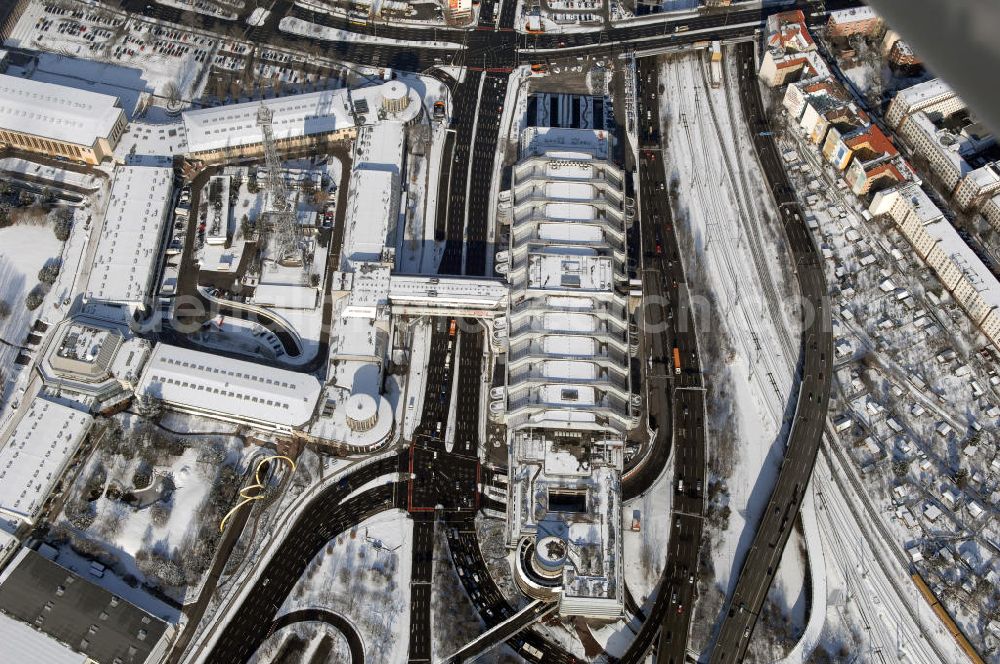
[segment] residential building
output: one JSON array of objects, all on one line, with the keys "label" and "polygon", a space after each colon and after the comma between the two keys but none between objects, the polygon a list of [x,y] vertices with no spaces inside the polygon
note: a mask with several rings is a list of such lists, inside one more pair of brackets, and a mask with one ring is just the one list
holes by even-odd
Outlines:
[{"label": "residential building", "polygon": [[849,93],[838,83],[832,78],[823,78],[800,81],[789,84],[785,89],[782,103],[791,117],[797,121],[802,118],[807,105],[821,99],[830,98],[844,104],[851,100]]},{"label": "residential building", "polygon": [[886,160],[881,158],[865,161],[856,157],[848,167],[844,176],[853,193],[859,196],[863,196],[911,180],[913,176],[911,169],[902,157],[896,156]]},{"label": "residential building", "polygon": [[914,113],[921,112],[939,118],[951,115],[966,108],[965,104],[957,94],[941,79],[935,78],[900,91],[894,96],[887,109],[885,116],[885,122],[891,129],[900,130],[909,117]]},{"label": "residential building", "polygon": [[829,75],[829,71],[824,61],[817,55],[815,43],[807,28],[803,12],[798,10],[775,13],[768,17],[766,47],[758,75],[769,86],[779,86],[794,81],[807,79],[819,76],[824,77]]},{"label": "residential building", "polygon": [[944,286],[994,346],[1000,350],[1000,283],[917,184],[909,183],[876,193],[868,210],[874,215],[889,215],[922,260],[933,269]]},{"label": "residential building", "polygon": [[810,141],[817,145],[824,145],[830,128],[835,127],[842,135],[868,127],[871,121],[867,113],[861,109],[857,105],[842,88],[836,86],[831,93],[811,96],[806,102],[799,124]]},{"label": "residential building", "polygon": [[871,7],[862,6],[848,9],[831,11],[826,25],[827,29],[827,35],[831,37],[847,37],[858,34],[868,36],[876,35],[883,25],[881,19]]},{"label": "residential building", "polygon": [[983,216],[992,224],[994,228],[1000,231],[1000,193],[995,194],[986,201],[983,206],[982,211]]},{"label": "residential building", "polygon": [[62,158],[94,165],[112,157],[114,149],[127,126],[127,119],[117,97],[0,73],[0,145],[57,158]]},{"label": "residential building", "polygon": [[[995,144],[995,139],[982,125],[974,122],[960,126],[942,122],[935,123],[927,113],[919,112],[911,115],[898,132],[914,152],[927,160],[929,168],[940,180],[948,194],[955,193],[960,181],[975,170],[973,163],[977,160],[977,155]],[[974,184],[967,189],[966,197],[970,200],[976,195],[976,188]],[[982,176],[989,177],[985,172]]]},{"label": "residential building", "polygon": [[908,71],[915,70],[922,66],[923,62],[916,54],[910,45],[905,40],[899,39],[894,43],[889,51],[888,58],[889,65],[898,70]]},{"label": "residential building", "polygon": [[856,158],[865,163],[881,160],[886,160],[897,155],[897,151],[891,142],[875,124],[841,133],[837,127],[830,128],[824,143],[822,152],[827,161],[833,165],[839,170],[845,170],[852,160]]},{"label": "residential building", "polygon": [[1000,191],[1000,161],[991,161],[969,172],[959,180],[954,193],[954,200],[957,207],[961,210],[978,209],[984,205],[986,201]]}]

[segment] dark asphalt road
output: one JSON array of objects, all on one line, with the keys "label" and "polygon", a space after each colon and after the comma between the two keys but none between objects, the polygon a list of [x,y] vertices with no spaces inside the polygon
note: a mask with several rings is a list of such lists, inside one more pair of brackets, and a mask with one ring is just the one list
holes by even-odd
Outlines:
[{"label": "dark asphalt road", "polygon": [[261,625],[273,625],[278,610],[311,561],[331,539],[368,517],[393,507],[393,500],[404,494],[405,484],[388,484],[362,493],[348,500],[344,500],[354,489],[380,476],[400,470],[405,457],[398,455],[365,466],[338,483],[327,488],[309,503],[294,523],[288,535],[262,570],[253,590],[249,593],[240,606],[227,616],[229,620],[208,656],[206,662],[222,664],[242,664],[249,660],[270,633]]},{"label": "dark asphalt road", "polygon": [[829,304],[822,262],[790,185],[766,118],[758,84],[752,43],[736,46],[741,103],[771,192],[780,209],[784,229],[793,256],[804,309],[810,309],[803,323],[799,396],[793,425],[775,486],[763,514],[747,516],[748,523],[756,522],[755,536],[742,566],[733,595],[727,603],[710,661],[719,664],[742,661],[760,610],[777,570],[782,553],[795,522],[821,441],[831,388],[832,339]]},{"label": "dark asphalt road", "polygon": [[[705,449],[704,396],[695,325],[690,307],[686,305],[687,281],[671,214],[664,160],[670,156],[661,150],[657,59],[641,58],[637,66],[640,150],[639,176],[641,207],[641,273],[644,295],[642,322],[645,378],[650,395],[649,410],[656,420],[657,436],[647,459],[629,479],[627,495],[643,493],[659,476],[671,451],[671,438],[674,446],[673,511],[666,515],[644,515],[644,519],[668,519],[671,525],[663,572],[658,580],[653,605],[634,641],[621,662],[641,663],[650,647],[657,643],[658,662],[683,662],[692,606],[697,588],[688,580],[696,571],[702,535],[703,498],[696,488],[705,473]],[[680,374],[674,368],[673,348],[677,348],[681,358]],[[676,491],[678,479],[685,480],[684,492]]]},{"label": "dark asphalt road", "polygon": [[343,634],[348,644],[351,657],[351,664],[364,664],[365,660],[363,643],[359,635],[351,623],[338,614],[329,611],[317,609],[309,609],[292,612],[285,614],[272,623],[270,630],[272,633],[290,625],[303,622],[321,622],[333,626]]}]

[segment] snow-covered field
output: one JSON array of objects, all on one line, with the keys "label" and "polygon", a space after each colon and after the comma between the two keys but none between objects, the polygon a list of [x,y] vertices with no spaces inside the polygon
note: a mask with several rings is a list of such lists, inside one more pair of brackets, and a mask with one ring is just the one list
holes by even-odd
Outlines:
[{"label": "snow-covered field", "polygon": [[[25,304],[26,297],[39,283],[38,277],[39,271],[47,262],[62,259],[63,244],[54,234],[52,225],[46,221],[38,224],[22,223],[0,229],[0,304],[8,313],[0,316],[0,375],[6,376],[19,352],[17,346],[24,344],[28,333],[42,309],[29,310]],[[4,380],[0,380],[0,402],[3,396]]]},{"label": "snow-covered field", "polygon": [[320,622],[298,622],[274,632],[260,647],[249,661],[249,664],[272,664],[276,662],[296,661],[304,663],[311,662],[326,664],[348,664],[352,661],[348,642],[341,632],[333,626]]},{"label": "snow-covered field", "polygon": [[[728,591],[754,533],[746,518],[758,519],[774,482],[783,452],[782,425],[792,387],[793,368],[799,348],[795,297],[787,285],[796,283],[789,271],[783,235],[753,151],[734,88],[730,107],[724,89],[711,89],[705,84],[699,54],[672,59],[661,69],[661,105],[671,196],[675,196],[674,215],[683,253],[691,257],[685,265],[694,300],[703,304],[696,309],[699,330],[711,341],[704,352],[710,383],[710,484],[719,480],[731,511],[723,531],[714,538],[712,555],[715,590]],[[795,593],[800,586],[786,582],[784,588]],[[789,607],[799,600],[793,595],[784,599]]]},{"label": "snow-covered field", "polygon": [[[668,516],[672,508],[673,456],[671,456],[667,466],[656,481],[645,494],[623,503],[622,512],[623,532],[622,536],[624,571],[627,587],[638,605],[643,606],[653,591],[665,564],[670,531],[669,525],[671,520]],[[636,532],[631,529],[634,510],[640,511],[640,531]]]},{"label": "snow-covered field", "polygon": [[366,661],[401,662],[406,660],[408,645],[408,612],[410,597],[412,522],[404,511],[394,510],[369,518],[332,540],[314,559],[279,611],[278,616],[300,609],[321,608],[340,614],[354,625],[364,642]]}]

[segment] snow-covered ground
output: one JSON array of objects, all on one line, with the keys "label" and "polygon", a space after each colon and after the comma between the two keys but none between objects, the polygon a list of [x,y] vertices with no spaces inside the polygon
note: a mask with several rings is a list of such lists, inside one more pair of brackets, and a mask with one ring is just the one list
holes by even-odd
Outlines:
[{"label": "snow-covered ground", "polygon": [[7,312],[5,316],[0,313],[0,376],[5,376],[0,382],[0,403],[5,396],[4,384],[19,352],[18,347],[25,343],[29,330],[42,311],[41,307],[29,311],[25,303],[26,296],[39,285],[38,271],[49,262],[63,259],[63,244],[54,236],[53,227],[44,214],[38,223],[20,223],[0,229],[0,306]]},{"label": "snow-covered ground", "polygon": [[[626,585],[638,606],[643,606],[653,591],[666,562],[671,520],[668,516],[672,510],[674,459],[672,454],[666,467],[657,480],[645,494],[623,503],[622,510],[623,532],[622,536],[624,569]],[[639,510],[640,532],[632,530],[633,512]]]},{"label": "snow-covered ground", "polygon": [[[258,448],[245,446],[241,438],[220,434],[170,435],[152,423],[126,414],[112,419],[96,448],[69,489],[65,505],[53,528],[54,536],[112,566],[117,575],[146,581],[181,602],[192,600],[200,590],[202,573],[207,569],[214,553],[218,524],[243,481],[243,474]],[[177,431],[185,432],[193,423],[171,420]]]},{"label": "snow-covered ground", "polygon": [[[696,308],[699,329],[713,340],[704,355],[710,380],[710,484],[721,479],[732,512],[712,549],[715,588],[728,592],[754,532],[745,519],[758,518],[772,488],[783,453],[783,420],[793,385],[793,368],[799,349],[795,293],[788,291],[795,278],[790,272],[783,237],[745,126],[735,89],[730,92],[732,105],[728,104],[726,88],[712,90],[705,83],[699,54],[671,59],[661,71],[661,115],[671,196],[675,193],[674,214],[688,278]],[[786,583],[785,606],[795,605],[801,584]]]},{"label": "snow-covered ground", "polygon": [[[908,577],[912,559],[968,634],[982,640],[993,600],[978,594],[983,580],[996,571],[995,471],[990,464],[996,448],[981,452],[982,445],[967,446],[976,439],[974,424],[992,432],[998,424],[997,391],[990,383],[995,368],[975,353],[977,332],[947,296],[939,303],[943,290],[891,224],[863,217],[864,203],[849,193],[812,145],[804,141],[793,126],[781,136],[792,179],[827,258],[828,281],[834,285],[834,343],[845,350],[838,355],[834,384],[839,398],[829,416],[848,415],[853,421],[848,429],[830,438],[830,462],[821,457],[816,470],[818,512],[826,550],[829,605],[822,646],[830,653],[848,643],[853,650],[905,651],[905,657],[914,662],[960,661],[952,639],[942,629]],[[954,478],[960,468],[968,472],[968,485],[960,490]],[[975,501],[990,517],[976,517],[966,508]],[[955,357],[942,362],[936,355],[953,349]],[[953,430],[943,437],[936,429],[946,422]],[[930,518],[929,506],[940,510],[941,516]],[[845,531],[862,535],[844,539]],[[980,397],[975,396],[974,382],[980,386]],[[892,288],[879,288],[888,278]]]},{"label": "snow-covered ground", "polygon": [[341,632],[333,626],[319,622],[298,622],[276,631],[264,641],[251,658],[248,664],[271,664],[275,662],[297,661],[302,663],[313,662],[328,664],[348,664],[352,661],[348,642]]},{"label": "snow-covered ground", "polygon": [[406,660],[409,639],[408,620],[410,593],[412,522],[404,511],[393,510],[369,518],[329,542],[311,563],[280,609],[278,616],[300,609],[317,608],[328,609],[343,616],[355,626],[364,642],[366,661],[401,662]]}]

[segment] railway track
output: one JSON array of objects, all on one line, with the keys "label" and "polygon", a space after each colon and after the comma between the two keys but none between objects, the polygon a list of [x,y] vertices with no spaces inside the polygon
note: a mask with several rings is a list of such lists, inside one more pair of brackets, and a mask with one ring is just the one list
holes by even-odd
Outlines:
[{"label": "railway track", "polygon": [[[743,296],[741,291],[737,291],[736,299],[729,307],[739,307],[750,335],[733,335],[738,339],[749,362],[756,356],[768,374],[775,376],[782,375],[770,354],[762,352],[752,344],[752,340],[760,340],[761,331],[752,319],[749,313],[741,302]],[[736,287],[742,280],[735,267],[738,260],[739,250],[733,246],[731,239],[724,231],[712,234],[711,238],[722,246],[725,259],[716,261],[716,265],[727,275],[731,284]],[[717,199],[706,195],[704,189],[696,184],[693,188],[701,208],[710,214],[716,227],[721,228],[726,215],[721,211]],[[690,125],[687,120],[689,107],[682,102],[680,114],[686,142],[691,155],[699,154]],[[765,397],[764,402],[771,419],[779,426],[783,416],[781,404]],[[707,136],[701,123],[697,123],[698,139],[697,145],[706,145],[711,138]],[[683,81],[680,74],[680,67],[671,67],[678,89],[682,86]],[[717,125],[714,140],[725,154],[726,148]],[[695,108],[703,91],[695,90]],[[729,179],[735,188],[735,180],[729,172]]]}]

